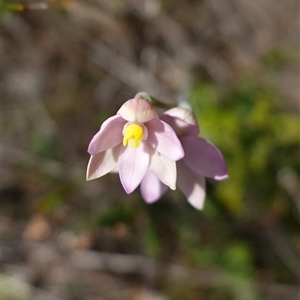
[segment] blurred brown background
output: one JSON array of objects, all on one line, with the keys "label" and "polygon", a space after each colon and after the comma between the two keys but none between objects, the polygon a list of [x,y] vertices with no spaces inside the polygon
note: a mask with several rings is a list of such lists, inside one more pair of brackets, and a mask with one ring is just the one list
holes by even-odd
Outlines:
[{"label": "blurred brown background", "polygon": [[[1,13],[1,82],[2,86],[1,177],[1,246],[2,300],[16,299],[153,300],[174,299],[295,300],[299,295],[299,256],[300,252],[299,229],[299,177],[300,173],[299,158],[299,0],[259,0],[162,0],[92,0],[88,1],[50,0],[46,10],[25,9],[19,12],[13,11],[11,4],[30,5],[30,2],[3,2]],[[202,136],[211,139],[221,150],[227,160],[230,178],[222,183],[209,181],[206,205],[203,212],[195,211],[179,192],[169,192],[158,202],[150,206],[143,203],[138,190],[127,196],[122,188],[117,175],[111,174],[90,182],[85,182],[85,171],[89,156],[86,151],[89,141],[106,118],[116,113],[119,107],[139,91],[145,91],[167,103],[175,104],[184,99],[190,102],[199,120]]]}]

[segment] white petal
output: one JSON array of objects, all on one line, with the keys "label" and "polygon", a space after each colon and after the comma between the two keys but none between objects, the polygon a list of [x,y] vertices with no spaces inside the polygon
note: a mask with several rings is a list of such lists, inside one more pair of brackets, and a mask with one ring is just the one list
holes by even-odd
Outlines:
[{"label": "white petal", "polygon": [[197,118],[196,117],[194,113],[189,109],[182,107],[174,107],[163,113],[172,116],[183,120],[189,124],[198,126]]},{"label": "white petal", "polygon": [[88,164],[87,171],[86,179],[89,180],[95,179],[100,177],[108,173],[114,169],[116,167],[118,154],[120,150],[120,145],[112,149],[107,150],[91,156]]},{"label": "white petal", "polygon": [[177,162],[178,174],[177,183],[179,188],[187,198],[188,202],[195,208],[200,210],[204,208],[205,194],[205,178],[202,176],[195,173],[191,171],[185,163],[181,160]]},{"label": "white petal", "polygon": [[[176,162],[163,155],[156,151],[152,154],[149,168],[158,178],[158,179],[168,186],[173,190],[177,189],[176,188]],[[149,148],[151,147],[150,145]]]}]

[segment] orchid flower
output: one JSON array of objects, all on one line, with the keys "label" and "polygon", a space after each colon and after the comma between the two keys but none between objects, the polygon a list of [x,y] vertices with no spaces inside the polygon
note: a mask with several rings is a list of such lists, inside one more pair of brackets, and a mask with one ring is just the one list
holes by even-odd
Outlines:
[{"label": "orchid flower", "polygon": [[[175,107],[165,112],[160,118],[171,126],[175,131],[184,149],[185,155],[181,160],[177,161],[177,183],[179,188],[183,193],[191,205],[198,209],[202,209],[204,205],[205,195],[205,176],[217,180],[222,180],[228,177],[226,165],[223,157],[220,151],[210,142],[202,138],[198,137],[199,131],[199,127],[195,115],[188,109],[181,107]],[[159,199],[167,190],[167,186],[160,182],[155,174],[149,169],[141,183],[141,192],[144,199],[147,203],[151,203]]]},{"label": "orchid flower", "polygon": [[91,156],[87,168],[87,180],[91,180],[102,176],[114,170],[118,170],[121,183],[128,194],[134,191],[140,183],[148,170],[161,182],[172,189],[176,189],[176,161],[180,159],[184,156],[184,151],[179,140],[171,126],[159,118],[157,113],[151,105],[146,101],[140,98],[134,98],[125,102],[121,107],[115,116],[108,118],[102,125],[98,133],[92,139],[88,148],[88,152]]}]

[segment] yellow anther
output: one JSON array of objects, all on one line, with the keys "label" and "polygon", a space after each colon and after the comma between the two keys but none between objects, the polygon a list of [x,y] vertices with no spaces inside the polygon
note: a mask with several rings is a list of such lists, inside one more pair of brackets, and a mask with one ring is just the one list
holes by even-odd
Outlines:
[{"label": "yellow anther", "polygon": [[129,124],[125,129],[123,140],[123,146],[125,146],[128,144],[129,147],[133,147],[138,148],[140,145],[143,138],[143,134],[144,132],[143,127],[137,124]]}]

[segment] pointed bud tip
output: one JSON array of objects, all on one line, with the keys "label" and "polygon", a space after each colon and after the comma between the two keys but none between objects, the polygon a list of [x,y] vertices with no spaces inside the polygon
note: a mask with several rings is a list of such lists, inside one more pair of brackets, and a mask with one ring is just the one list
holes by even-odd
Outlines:
[{"label": "pointed bud tip", "polygon": [[171,185],[168,187],[172,190],[176,190],[176,183],[175,183]]},{"label": "pointed bud tip", "polygon": [[186,122],[191,125],[198,125],[198,123],[195,114],[190,110],[186,108],[182,107],[175,107],[168,110],[163,114],[166,114],[183,120]]}]

